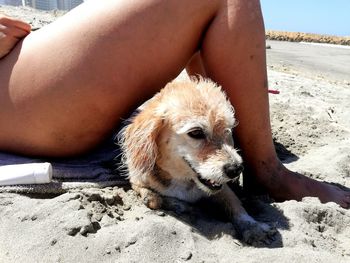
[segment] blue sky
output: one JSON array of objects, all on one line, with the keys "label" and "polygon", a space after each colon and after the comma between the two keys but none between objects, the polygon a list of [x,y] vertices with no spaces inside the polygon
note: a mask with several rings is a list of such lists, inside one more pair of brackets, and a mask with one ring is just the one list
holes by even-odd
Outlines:
[{"label": "blue sky", "polygon": [[277,30],[297,32],[302,32],[346,36],[350,36],[350,0],[261,0],[262,9],[265,21],[265,26],[267,30]]}]

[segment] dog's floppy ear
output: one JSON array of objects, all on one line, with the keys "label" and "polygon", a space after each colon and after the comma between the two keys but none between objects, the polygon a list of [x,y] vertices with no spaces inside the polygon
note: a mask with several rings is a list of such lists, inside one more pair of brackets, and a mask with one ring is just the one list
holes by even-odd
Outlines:
[{"label": "dog's floppy ear", "polygon": [[163,126],[164,120],[156,110],[156,106],[155,103],[150,103],[140,111],[141,112],[131,119],[131,123],[122,130],[119,135],[119,143],[123,152],[122,160],[128,171],[130,177],[146,175],[153,170],[158,153],[158,149],[156,141],[159,133]]}]

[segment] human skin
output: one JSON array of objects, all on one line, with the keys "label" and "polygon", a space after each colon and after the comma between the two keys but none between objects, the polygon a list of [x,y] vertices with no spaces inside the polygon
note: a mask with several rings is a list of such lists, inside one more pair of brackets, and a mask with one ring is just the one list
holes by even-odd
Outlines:
[{"label": "human skin", "polygon": [[107,0],[102,5],[95,1],[86,2],[53,23],[29,35],[17,44],[13,50],[0,61],[0,149],[28,155],[59,157],[81,154],[93,148],[107,136],[122,118],[126,118],[130,111],[157,92],[169,81],[176,77],[187,64],[189,73],[201,72],[218,83],[224,88],[234,107],[239,124],[235,130],[235,137],[241,149],[246,168],[245,175],[278,200],[294,199],[299,200],[306,196],[318,196],[322,202],[334,201],[344,207],[350,206],[350,194],[334,186],[319,182],[288,170],[281,164],[276,155],[272,139],[269,113],[264,28],[259,0],[157,0],[113,1]]},{"label": "human skin", "polygon": [[22,21],[13,18],[7,17],[7,16],[0,13],[0,59],[10,52],[11,50],[18,41],[30,33],[31,29],[30,25]]}]

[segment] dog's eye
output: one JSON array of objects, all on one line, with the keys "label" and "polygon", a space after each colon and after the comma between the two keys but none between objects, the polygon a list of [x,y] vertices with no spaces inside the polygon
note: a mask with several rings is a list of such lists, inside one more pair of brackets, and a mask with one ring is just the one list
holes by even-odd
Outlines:
[{"label": "dog's eye", "polygon": [[233,134],[233,128],[226,128],[224,132],[225,132],[225,135],[230,136],[234,135]]},{"label": "dog's eye", "polygon": [[198,129],[188,132],[188,136],[194,139],[205,139],[206,137],[206,136],[203,130],[199,129]]}]

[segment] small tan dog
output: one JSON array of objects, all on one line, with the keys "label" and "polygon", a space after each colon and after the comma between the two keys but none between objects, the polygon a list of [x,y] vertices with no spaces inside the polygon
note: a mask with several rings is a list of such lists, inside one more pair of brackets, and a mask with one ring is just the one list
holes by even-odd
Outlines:
[{"label": "small tan dog", "polygon": [[203,198],[209,197],[222,206],[245,241],[251,243],[271,235],[273,228],[263,223],[258,222],[249,216],[234,193],[225,183],[238,179],[243,169],[242,160],[234,146],[233,142],[232,131],[236,123],[234,116],[234,110],[221,88],[209,80],[202,79],[179,82],[171,82],[150,100],[141,107],[139,112],[119,134],[119,140],[123,153],[122,161],[127,169],[132,187],[139,194],[149,208],[156,209],[162,206],[162,195],[193,203]]}]

